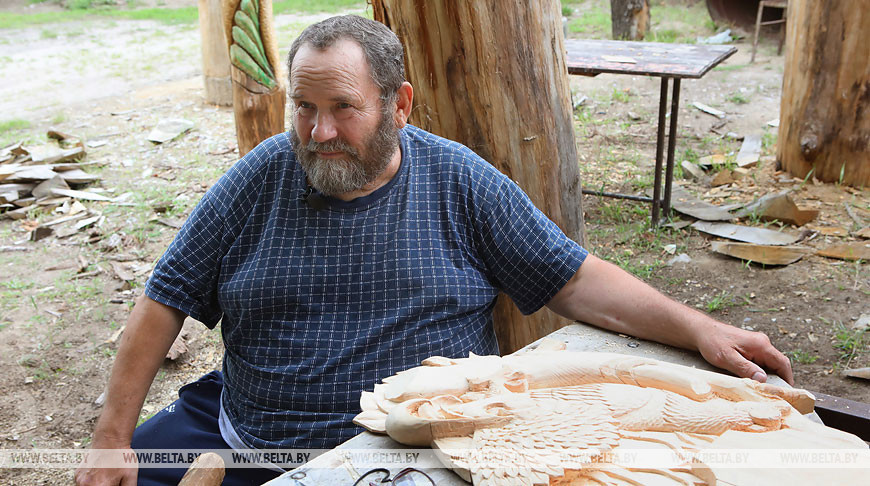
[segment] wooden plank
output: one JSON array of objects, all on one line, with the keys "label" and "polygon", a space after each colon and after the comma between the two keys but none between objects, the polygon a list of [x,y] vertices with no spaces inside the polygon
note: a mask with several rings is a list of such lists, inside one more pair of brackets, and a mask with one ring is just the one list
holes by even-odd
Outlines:
[{"label": "wooden plank", "polygon": [[565,39],[567,53],[566,59],[569,74],[590,74],[607,73],[673,77],[678,78],[700,78],[711,69],[735,53],[737,49],[732,46],[674,44],[643,42],[579,39]]},{"label": "wooden plank", "polygon": [[841,430],[851,433],[866,441],[870,441],[870,404],[816,392],[812,392],[816,397],[816,403],[815,408],[816,412],[826,425]]}]

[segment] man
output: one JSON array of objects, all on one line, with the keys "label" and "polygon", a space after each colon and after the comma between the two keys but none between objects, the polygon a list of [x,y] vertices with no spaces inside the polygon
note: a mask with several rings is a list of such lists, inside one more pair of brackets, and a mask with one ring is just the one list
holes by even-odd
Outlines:
[{"label": "man", "polygon": [[[159,263],[132,313],[113,368],[106,407],[94,431],[93,449],[224,448],[331,448],[359,431],[349,422],[358,411],[358,394],[380,379],[434,355],[459,356],[497,353],[490,315],[499,289],[508,293],[523,312],[530,313],[545,305],[566,317],[700,352],[710,363],[763,382],[765,365],[791,382],[790,364],[763,335],[734,328],[668,299],[619,268],[587,254],[535,208],[516,185],[468,149],[406,124],[414,91],[404,79],[402,46],[383,25],[355,16],[334,17],[307,28],[293,44],[288,59],[294,129],[264,142],[239,162],[205,195]],[[134,431],[135,422],[151,382],[187,314],[212,327],[221,320],[226,350],[222,374],[216,372],[181,390],[179,400]],[[81,468],[77,473],[79,484],[133,484],[136,469]],[[277,472],[229,469],[226,484],[262,483]],[[176,482],[184,470],[141,469],[140,484]]]}]

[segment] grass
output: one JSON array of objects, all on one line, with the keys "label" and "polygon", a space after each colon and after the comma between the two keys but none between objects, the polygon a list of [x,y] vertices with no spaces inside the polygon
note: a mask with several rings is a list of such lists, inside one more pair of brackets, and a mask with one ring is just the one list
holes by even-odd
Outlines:
[{"label": "grass", "polygon": [[[165,8],[141,8],[137,9],[115,8],[112,0],[70,0],[70,9],[62,11],[42,12],[24,14],[5,12],[0,12],[0,29],[9,29],[22,28],[31,25],[99,18],[106,18],[132,20],[150,20],[170,24],[195,24],[198,20],[198,7],[186,7],[173,9]],[[362,9],[366,4],[360,0],[277,0],[272,3],[274,14],[295,13],[311,13],[326,12],[331,13],[351,9]]]},{"label": "grass", "polygon": [[864,339],[865,329],[852,329],[848,327],[841,322],[835,322],[835,327],[833,343],[834,348],[840,351],[840,360],[846,360],[845,366],[846,368],[854,357],[866,351],[868,342]]},{"label": "grass", "polygon": [[4,121],[0,122],[0,135],[13,131],[18,131],[30,128],[32,124],[28,121],[23,119],[11,119]]},{"label": "grass", "polygon": [[711,313],[722,310],[726,308],[734,305],[734,301],[729,292],[723,291],[719,294],[714,296],[706,303],[705,308],[708,313]]},{"label": "grass", "polygon": [[745,104],[749,102],[749,99],[743,94],[739,92],[735,92],[730,96],[726,99],[731,102],[735,104]]},{"label": "grass", "polygon": [[811,355],[807,352],[801,349],[795,349],[797,350],[785,352],[785,354],[794,361],[801,364],[811,364],[815,362],[819,359],[819,355]]}]

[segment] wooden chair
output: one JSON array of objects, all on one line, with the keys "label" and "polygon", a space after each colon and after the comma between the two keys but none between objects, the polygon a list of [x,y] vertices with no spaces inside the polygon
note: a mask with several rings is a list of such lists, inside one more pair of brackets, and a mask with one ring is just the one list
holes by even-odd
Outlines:
[{"label": "wooden chair", "polygon": [[[760,29],[762,25],[771,25],[785,23],[787,16],[788,0],[761,0],[758,5],[757,15],[752,48],[751,63],[754,63]],[[775,8],[779,8],[783,10],[781,19],[772,21],[762,22],[763,11],[765,7]],[[782,53],[785,36],[785,28],[783,26],[778,49],[778,54]]]}]

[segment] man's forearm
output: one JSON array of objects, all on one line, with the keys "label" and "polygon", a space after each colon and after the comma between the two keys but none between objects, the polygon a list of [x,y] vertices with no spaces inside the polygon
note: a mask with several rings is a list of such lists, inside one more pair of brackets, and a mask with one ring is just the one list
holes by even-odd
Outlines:
[{"label": "man's forearm", "polygon": [[130,316],[111,372],[105,408],[95,428],[93,447],[98,448],[116,448],[129,446],[144,399],[157,372],[163,361],[168,350],[181,329],[185,316],[182,312],[154,301],[144,295],[137,302]]},{"label": "man's forearm", "polygon": [[793,383],[793,376],[789,360],[771,344],[767,336],[761,333],[745,331],[718,321],[703,313],[672,300],[616,266],[589,255],[579,270],[548,304],[552,310],[566,317],[630,335],[700,352],[709,363],[744,377],[765,382],[766,375],[761,366],[777,372],[787,383]]},{"label": "man's forearm", "polygon": [[564,316],[614,331],[687,349],[697,349],[697,337],[706,327],[720,325],[717,321],[702,313],[669,299],[645,283],[614,265],[589,255],[580,270],[548,305],[552,310]]}]

